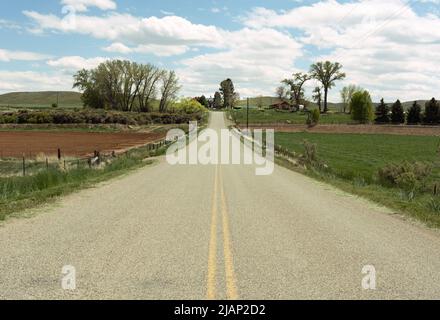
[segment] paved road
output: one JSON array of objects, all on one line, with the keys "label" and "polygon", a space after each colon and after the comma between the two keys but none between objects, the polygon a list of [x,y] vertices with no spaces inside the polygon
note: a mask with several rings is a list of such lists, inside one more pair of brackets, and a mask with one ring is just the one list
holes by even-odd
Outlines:
[{"label": "paved road", "polygon": [[[440,298],[440,238],[439,233],[403,220],[383,209],[278,166],[271,176],[255,176],[255,167],[242,165],[218,166],[172,166],[163,161],[99,186],[68,196],[58,203],[41,209],[29,218],[9,220],[0,227],[0,298],[5,299],[206,299],[335,299],[350,298],[357,299]],[[61,288],[62,268],[67,264],[76,268],[76,291],[66,291]],[[363,290],[361,283],[363,278],[362,267],[372,265],[376,270],[376,290]],[[225,127],[222,113],[212,115],[211,127],[218,130]]]}]

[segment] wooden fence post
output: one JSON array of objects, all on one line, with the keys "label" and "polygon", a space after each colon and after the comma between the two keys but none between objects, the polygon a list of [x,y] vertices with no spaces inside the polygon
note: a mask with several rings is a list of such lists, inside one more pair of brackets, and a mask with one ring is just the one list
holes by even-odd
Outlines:
[{"label": "wooden fence post", "polygon": [[25,157],[23,154],[23,169],[22,167],[23,171],[23,176],[26,176],[26,170],[25,161]]}]

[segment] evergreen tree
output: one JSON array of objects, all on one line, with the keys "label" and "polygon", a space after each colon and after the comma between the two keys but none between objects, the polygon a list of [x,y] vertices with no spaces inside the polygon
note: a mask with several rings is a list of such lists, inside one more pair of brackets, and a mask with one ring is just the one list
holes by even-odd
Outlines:
[{"label": "evergreen tree", "polygon": [[392,109],[391,122],[394,124],[401,124],[405,123],[405,116],[402,104],[401,104],[400,100],[398,100],[393,104]]},{"label": "evergreen tree", "polygon": [[379,124],[388,123],[390,122],[390,117],[389,112],[390,110],[388,105],[384,103],[384,99],[381,99],[381,103],[380,104],[377,108],[375,113],[376,117],[375,122]]},{"label": "evergreen tree", "polygon": [[433,98],[428,102],[426,103],[424,121],[425,124],[438,124],[439,120],[439,105],[435,98]]},{"label": "evergreen tree", "polygon": [[408,125],[416,125],[421,123],[422,122],[421,111],[421,106],[415,101],[411,108],[410,108],[407,121]]}]

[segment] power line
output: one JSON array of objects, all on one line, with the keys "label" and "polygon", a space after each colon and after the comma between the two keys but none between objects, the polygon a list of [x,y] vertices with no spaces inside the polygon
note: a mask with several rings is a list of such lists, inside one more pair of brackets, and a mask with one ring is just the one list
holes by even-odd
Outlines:
[{"label": "power line", "polygon": [[356,47],[358,43],[360,43],[364,41],[375,34],[382,29],[392,21],[392,19],[396,18],[397,17],[410,8],[409,5],[415,0],[408,0],[398,10],[389,16],[378,26],[374,29],[369,31],[362,36],[355,44],[353,47],[354,48]]}]

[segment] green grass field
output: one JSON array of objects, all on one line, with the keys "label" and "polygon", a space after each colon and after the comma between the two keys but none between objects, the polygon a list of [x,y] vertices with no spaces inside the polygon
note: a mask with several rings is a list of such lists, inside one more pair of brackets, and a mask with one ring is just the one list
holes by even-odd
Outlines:
[{"label": "green grass field", "polygon": [[46,92],[17,92],[0,95],[0,106],[3,111],[18,109],[40,109],[51,108],[53,103],[58,103],[58,108],[82,108],[83,104],[81,100],[81,94],[76,92],[60,92],[48,91]]},{"label": "green grass field", "polygon": [[434,167],[432,175],[429,180],[430,185],[440,182],[440,156],[438,152],[440,141],[439,137],[421,136],[369,135],[353,134],[325,134],[303,133],[276,133],[276,144],[300,154],[304,153],[303,141],[307,140],[317,145],[317,153],[319,160],[328,165],[330,173],[315,171],[306,172],[314,177],[334,185],[348,192],[365,197],[392,208],[409,216],[420,220],[431,226],[440,227],[440,196],[434,196],[430,190],[416,193],[414,198],[409,199],[406,193],[397,188],[385,187],[378,182],[377,175],[378,170],[386,165],[393,163],[398,164],[404,161],[411,161],[430,162]]},{"label": "green grass field", "polygon": [[[440,138],[427,136],[413,136],[348,134],[327,134],[305,133],[276,133],[276,143],[298,153],[303,151],[303,141],[307,140],[318,145],[318,154],[326,164],[340,176],[349,178],[356,177],[361,177],[368,181],[372,181],[374,176],[380,168],[390,163],[399,163],[405,160],[412,161],[424,161],[431,162],[440,161],[438,150],[440,142]],[[437,171],[435,178],[440,178],[439,171]]]},{"label": "green grass field", "polygon": [[[308,117],[307,115],[301,112],[294,113],[285,111],[267,110],[249,109],[249,123],[252,124],[298,124],[305,125]],[[322,124],[347,124],[354,123],[351,119],[349,114],[344,114],[330,113],[325,115],[321,115],[320,122]],[[248,110],[244,109],[230,111],[232,116],[238,124],[245,124],[247,117],[247,111]]]}]

